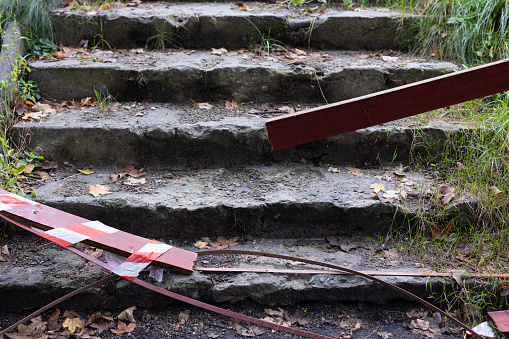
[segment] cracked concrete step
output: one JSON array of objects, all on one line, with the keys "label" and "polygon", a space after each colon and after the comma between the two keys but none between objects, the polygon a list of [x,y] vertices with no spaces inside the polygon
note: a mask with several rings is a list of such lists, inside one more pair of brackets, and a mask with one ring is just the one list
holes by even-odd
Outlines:
[{"label": "cracked concrete step", "polygon": [[[334,102],[352,98],[426,79],[452,72],[457,66],[449,62],[416,59],[409,56],[401,56],[386,62],[379,58],[359,58],[360,52],[343,52],[333,51],[310,54],[302,59],[305,65],[296,65],[282,55],[259,56],[249,52],[231,56],[217,56],[203,50],[190,55],[180,49],[169,53],[155,52],[137,54],[127,51],[103,52],[86,60],[78,54],[66,59],[56,60],[41,60],[31,63],[30,79],[38,82],[42,95],[48,98],[69,100],[95,96],[94,90],[108,92],[120,101],[187,102],[193,101],[226,100],[265,102],[275,101],[318,102]],[[97,58],[106,58],[112,62],[98,62]]]},{"label": "cracked concrete step", "polygon": [[[166,271],[162,282],[158,283],[149,278],[150,282],[180,294],[212,303],[229,303],[248,300],[270,305],[289,305],[305,301],[363,301],[379,303],[402,298],[401,294],[387,287],[358,276],[346,275],[250,273],[209,273],[196,271],[190,276],[180,275]],[[25,308],[38,308],[73,290],[104,277],[105,271],[94,265],[90,265],[82,258],[34,235],[9,233],[3,243],[8,245],[11,255],[4,256],[7,261],[0,265],[0,306],[3,312],[18,311]],[[324,239],[262,239],[244,240],[234,249],[245,249],[285,254],[323,261],[358,270],[400,272],[415,272],[424,266],[407,258],[386,257],[383,251],[378,251],[376,241],[353,238],[362,246],[347,253],[327,249]],[[170,299],[141,288],[125,280],[121,280],[102,289],[94,288],[67,300],[60,307],[76,309],[118,309],[135,305],[140,308],[165,306],[175,302]],[[310,265],[298,265],[292,262],[261,257],[221,255],[199,257],[198,265],[209,267],[222,266],[226,267],[319,269]],[[427,299],[431,291],[440,290],[451,283],[452,279],[403,276],[379,276],[383,279]],[[180,246],[190,250],[197,250],[193,246],[171,241],[174,246]],[[142,273],[143,279],[148,279],[146,273]]]},{"label": "cracked concrete step", "polygon": [[[408,173],[413,193],[401,204],[383,203],[377,199],[369,187],[374,183],[382,181],[375,176],[391,170],[365,170],[362,177],[354,176],[339,166],[341,173],[331,173],[326,166],[287,165],[283,166],[257,166],[234,169],[211,169],[176,171],[148,169],[144,182],[125,178],[119,184],[111,183],[110,175],[124,168],[118,165],[105,168],[94,168],[95,173],[91,175],[76,174],[76,170],[64,166],[45,184],[36,188],[37,194],[36,201],[91,220],[98,220],[121,230],[146,237],[167,237],[171,239],[195,239],[204,236],[234,235],[275,238],[288,237],[324,237],[331,234],[372,235],[386,232],[394,225],[400,225],[414,217],[413,203],[423,179],[420,175]],[[98,184],[105,185],[111,188],[111,194],[92,197],[87,188]],[[382,182],[387,190],[402,186],[397,179],[390,182]]]},{"label": "cracked concrete step", "polygon": [[[415,120],[409,119],[373,127],[273,152],[264,129],[265,118],[279,113],[252,113],[253,105],[242,106],[237,109],[225,109],[220,103],[214,103],[215,107],[209,110],[187,105],[127,103],[106,114],[99,112],[97,108],[77,111],[68,110],[53,114],[37,122],[24,122],[14,126],[13,131],[19,142],[25,142],[30,149],[35,149],[47,159],[61,162],[71,162],[81,166],[114,164],[120,166],[131,163],[144,167],[199,168],[236,166],[290,162],[311,164],[328,163],[340,165],[360,166],[407,162],[412,150],[417,153],[420,148],[412,146],[416,133],[430,141],[446,140],[449,134],[465,129],[465,127],[437,121],[417,127]],[[299,110],[309,106],[297,104],[287,104]]]},{"label": "cracked concrete step", "polygon": [[[105,41],[112,47],[121,48],[147,47],[154,48],[157,40],[150,38],[159,34],[167,47],[179,47],[199,49],[220,48],[247,48],[261,42],[263,35],[276,44],[287,44],[292,47],[308,47],[320,49],[366,49],[370,50],[407,48],[404,42],[410,33],[409,27],[419,16],[401,14],[393,11],[379,10],[347,11],[343,7],[332,4],[323,7],[323,13],[319,10],[310,14],[302,9],[289,9],[278,4],[256,3],[248,3],[249,11],[241,11],[237,5],[221,3],[179,3],[155,2],[142,4],[137,7],[114,6],[107,10],[74,11],[60,10],[53,12],[57,25],[57,39],[65,45],[75,45],[86,39],[92,44]],[[402,21],[404,28],[399,28]]]}]

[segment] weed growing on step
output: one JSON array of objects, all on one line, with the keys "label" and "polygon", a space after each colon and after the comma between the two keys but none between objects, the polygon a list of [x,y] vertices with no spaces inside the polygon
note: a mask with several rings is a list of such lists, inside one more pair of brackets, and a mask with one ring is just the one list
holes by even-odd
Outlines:
[{"label": "weed growing on step", "polygon": [[94,91],[97,101],[99,104],[99,108],[101,112],[106,113],[110,110],[115,99],[109,92],[107,89],[105,94],[102,90],[97,91],[94,86]]},{"label": "weed growing on step", "polygon": [[109,42],[104,39],[104,33],[102,19],[101,19],[99,23],[99,26],[100,32],[94,36],[93,41],[94,48],[93,46],[92,51],[92,52],[96,50],[99,46],[103,49],[106,45],[109,49],[112,49],[111,44],[110,46]]},{"label": "weed growing on step", "polygon": [[155,20],[155,28],[156,34],[148,38],[146,44],[145,49],[148,49],[149,44],[154,43],[156,50],[164,51],[168,46],[179,47],[177,42],[175,38],[182,38],[174,33],[166,31],[166,26],[169,20],[164,20],[163,25],[159,29],[157,20]]},{"label": "weed growing on step", "polygon": [[[261,32],[259,28],[250,20],[247,18],[245,18],[255,29],[260,39],[260,43],[259,47],[261,52],[265,53],[270,54],[271,50],[273,51],[277,48],[287,51],[287,45],[283,42],[278,40],[271,37],[271,27],[266,34]],[[254,49],[254,44],[250,42],[249,49]]]}]

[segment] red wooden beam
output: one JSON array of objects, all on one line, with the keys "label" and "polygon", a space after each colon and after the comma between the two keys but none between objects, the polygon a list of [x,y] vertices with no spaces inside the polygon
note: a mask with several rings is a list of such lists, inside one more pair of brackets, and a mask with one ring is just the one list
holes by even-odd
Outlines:
[{"label": "red wooden beam", "polygon": [[509,60],[500,61],[468,69],[360,97],[267,120],[266,127],[268,138],[274,150],[280,149],[380,124],[490,95],[509,90]]},{"label": "red wooden beam", "polygon": [[[1,211],[1,213],[23,224],[36,227],[46,231],[52,229],[91,222],[90,220],[73,215],[45,205],[30,201],[30,203],[17,205],[12,208]],[[118,230],[114,233],[102,235],[81,241],[84,243],[99,248],[127,257],[136,252],[151,240]],[[169,269],[175,272],[186,274],[191,274],[194,269],[194,265],[197,258],[197,253],[181,249],[176,247],[172,247],[153,261],[154,265]],[[10,193],[0,189],[0,197]]]}]

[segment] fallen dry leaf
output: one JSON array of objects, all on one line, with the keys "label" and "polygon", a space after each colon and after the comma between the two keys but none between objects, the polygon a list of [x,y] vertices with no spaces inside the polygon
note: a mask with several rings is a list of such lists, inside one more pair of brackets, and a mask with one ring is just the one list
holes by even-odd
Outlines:
[{"label": "fallen dry leaf", "polygon": [[179,327],[187,322],[189,318],[190,314],[190,310],[187,310],[180,312],[177,317],[177,323],[175,327],[175,331],[178,331]]},{"label": "fallen dry leaf", "polygon": [[228,239],[224,238],[226,237],[218,236],[216,242],[211,242],[210,245],[214,247],[216,247],[216,249],[223,249],[228,247],[232,247],[238,245],[239,243],[237,242],[238,238],[239,237],[235,237]]},{"label": "fallen dry leaf", "polygon": [[118,320],[127,321],[132,323],[136,323],[136,321],[134,318],[133,313],[137,308],[136,306],[132,306],[122,311],[118,316]]},{"label": "fallen dry leaf", "polygon": [[135,323],[131,323],[128,325],[125,323],[121,321],[118,321],[117,325],[117,329],[111,328],[110,331],[114,334],[118,335],[119,336],[124,334],[133,332],[136,327],[136,325]]},{"label": "fallen dry leaf", "polygon": [[200,249],[210,249],[209,243],[201,240],[196,241],[193,245],[194,246]]},{"label": "fallen dry leaf", "polygon": [[307,53],[305,51],[298,49],[294,49],[294,52],[299,56],[307,56]]},{"label": "fallen dry leaf", "polygon": [[198,103],[197,106],[201,109],[210,109],[214,107],[215,106],[213,106],[207,102],[203,103]]},{"label": "fallen dry leaf", "polygon": [[235,101],[225,101],[225,108],[228,109],[234,109],[238,108],[238,103]]},{"label": "fallen dry leaf", "polygon": [[440,191],[443,196],[442,199],[442,203],[444,204],[448,204],[455,196],[455,188],[450,186],[445,185],[441,185],[439,188]]},{"label": "fallen dry leaf", "polygon": [[94,196],[94,197],[98,197],[100,195],[112,194],[110,191],[109,193],[110,187],[105,186],[98,184],[99,185],[91,186],[88,189],[90,194]]},{"label": "fallen dry leaf", "polygon": [[1,248],[0,253],[5,255],[9,255],[10,253],[8,249],[8,245],[3,245]]},{"label": "fallen dry leaf", "polygon": [[495,196],[498,198],[502,198],[504,197],[504,193],[497,187],[495,186],[491,186],[490,188],[489,186],[489,191],[490,195]]},{"label": "fallen dry leaf", "polygon": [[218,49],[212,48],[210,54],[220,56],[228,52],[225,48],[222,48]]},{"label": "fallen dry leaf", "polygon": [[368,188],[373,189],[374,193],[377,193],[381,191],[384,192],[386,192],[385,188],[382,184],[376,183],[373,184]]},{"label": "fallen dry leaf", "polygon": [[38,178],[43,182],[46,182],[50,180],[50,177],[48,173],[44,171],[37,171],[33,173],[34,176]]},{"label": "fallen dry leaf", "polygon": [[85,326],[81,320],[81,319],[77,317],[75,318],[66,318],[63,324],[62,323],[62,327],[67,328],[70,333],[74,333],[78,328],[82,328]]},{"label": "fallen dry leaf", "polygon": [[394,198],[385,198],[383,193],[380,191],[379,191],[375,193],[375,194],[378,199],[384,203],[392,203],[394,202]]},{"label": "fallen dry leaf", "polygon": [[96,106],[97,104],[97,102],[96,98],[90,97],[86,97],[88,98],[81,99],[81,106]]},{"label": "fallen dry leaf", "polygon": [[454,228],[454,224],[453,221],[450,221],[447,226],[443,229],[438,228],[440,227],[432,226],[432,234],[435,239],[442,240],[454,240],[453,235]]},{"label": "fallen dry leaf", "polygon": [[25,174],[29,174],[32,173],[32,172],[35,167],[35,165],[33,164],[27,164],[24,169],[23,171]]},{"label": "fallen dry leaf", "polygon": [[393,334],[389,332],[377,332],[377,334],[380,338],[385,339],[389,339],[392,335],[393,337]]},{"label": "fallen dry leaf", "polygon": [[328,167],[327,171],[328,169],[328,171],[334,173],[338,173],[339,175],[340,171],[338,168],[332,167]]},{"label": "fallen dry leaf", "polygon": [[358,177],[362,177],[364,174],[362,170],[356,168],[350,167],[345,167],[345,168],[347,171],[347,173],[351,174]]},{"label": "fallen dry leaf", "polygon": [[89,175],[95,173],[95,172],[90,169],[80,170],[82,169],[77,169],[78,172],[85,175]]}]

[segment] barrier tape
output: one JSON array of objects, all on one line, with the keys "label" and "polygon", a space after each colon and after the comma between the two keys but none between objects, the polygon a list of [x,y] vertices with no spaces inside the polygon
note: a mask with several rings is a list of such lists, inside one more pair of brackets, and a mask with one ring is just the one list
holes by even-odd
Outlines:
[{"label": "barrier tape", "polygon": [[121,264],[114,269],[112,273],[116,274],[126,279],[131,281],[138,276],[140,272],[161,255],[173,247],[163,243],[156,240],[152,240],[136,252],[131,255]]},{"label": "barrier tape", "polygon": [[[183,302],[208,310],[240,320],[249,322],[258,325],[292,334],[315,339],[334,339],[330,337],[272,323],[227,310],[186,297],[141,280],[136,277],[141,270],[137,270],[143,265],[147,266],[154,260],[172,247],[163,243],[153,240],[134,253],[121,265],[115,268],[66,244],[78,237],[88,236],[74,231],[78,230],[82,231],[85,226],[95,231],[86,230],[86,232],[105,232],[99,222],[84,223],[67,230],[80,235],[71,237],[62,238],[31,228],[13,220],[0,213],[0,217],[30,232],[41,236],[49,240],[55,239],[59,242],[53,241],[74,253],[112,272],[125,264],[123,268],[119,270],[123,277],[141,286]],[[483,337],[475,332],[461,321],[415,295],[399,287],[380,279],[364,273],[332,264],[301,258],[277,254],[256,251],[227,249],[229,250],[216,250],[200,251],[197,255],[236,254],[263,256],[303,262],[353,274],[358,275],[387,286],[421,303],[447,317],[458,325],[471,333],[476,337],[482,339]],[[0,195],[0,211],[24,206],[36,203],[9,193]]]},{"label": "barrier tape", "polygon": [[118,230],[112,227],[106,225],[98,221],[90,221],[90,222],[52,229],[41,233],[40,236],[61,246],[66,247],[84,240],[95,238],[101,236],[118,232]]},{"label": "barrier tape", "polygon": [[[307,338],[316,339],[335,339],[335,338],[324,335],[317,334],[302,330],[272,323],[267,321],[217,307],[170,291],[149,283],[138,278],[136,278],[131,281],[140,286],[148,289],[152,291],[169,297],[174,299],[194,306],[239,320],[248,322],[257,325]],[[112,271],[115,269],[114,268],[98,259],[84,253],[73,247],[66,247],[66,249],[90,261],[107,270]],[[13,224],[25,230],[38,235],[43,232],[24,225],[0,213],[0,217]],[[65,300],[69,295],[58,299],[61,301]],[[0,334],[6,333],[4,329]]]}]

